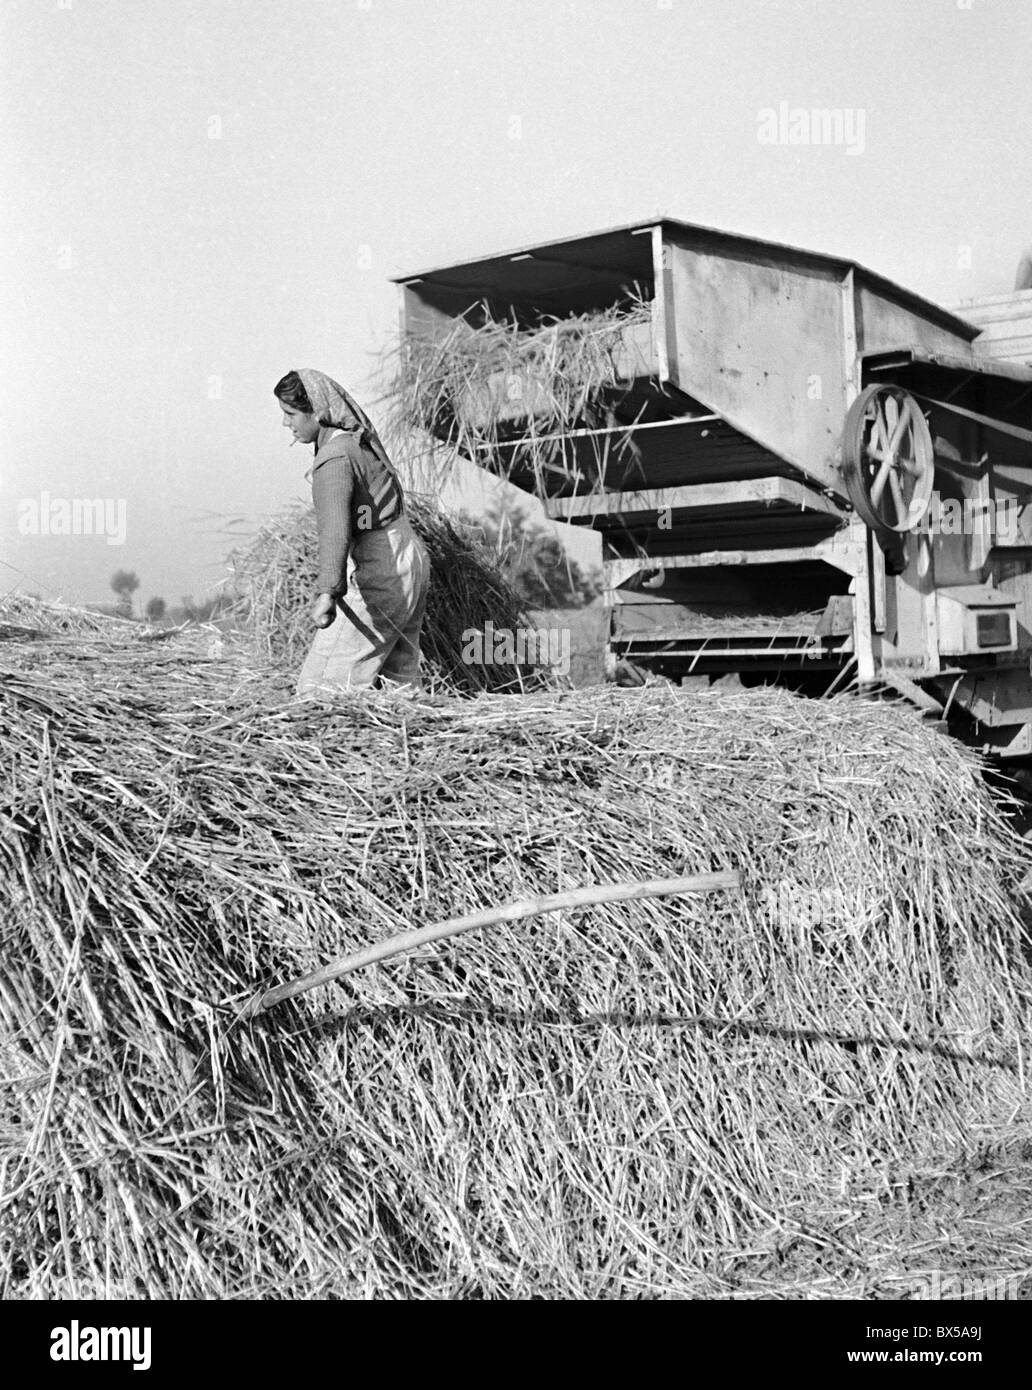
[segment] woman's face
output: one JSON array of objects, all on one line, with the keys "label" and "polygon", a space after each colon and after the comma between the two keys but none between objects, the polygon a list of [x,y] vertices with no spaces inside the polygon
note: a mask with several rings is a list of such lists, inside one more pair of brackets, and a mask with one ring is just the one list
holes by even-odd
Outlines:
[{"label": "woman's face", "polygon": [[306,413],[298,410],[280,400],[280,407],[283,414],[283,425],[290,429],[295,439],[306,444],[315,442],[320,431],[320,426],[316,417],[313,413]]}]

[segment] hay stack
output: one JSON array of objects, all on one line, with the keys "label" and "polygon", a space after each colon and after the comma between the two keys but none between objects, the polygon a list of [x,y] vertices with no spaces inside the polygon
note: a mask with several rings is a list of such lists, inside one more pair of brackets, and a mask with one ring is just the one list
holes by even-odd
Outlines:
[{"label": "hay stack", "polygon": [[[821,1253],[823,1286],[863,1294],[906,1267],[906,1248],[857,1247],[856,1218],[917,1166],[989,1141],[1022,1106],[1030,986],[1008,888],[1023,861],[967,754],[898,709],[841,698],[815,705],[782,692],[599,691],[410,705],[386,696],[346,699],[330,714],[285,704],[229,661],[150,663],[111,644],[111,653],[5,672],[0,690],[4,742],[0,808],[2,1176],[0,1296],[172,1297],[465,1296],[623,1297],[733,1293],[749,1286],[793,1239]],[[292,978],[374,939],[490,904],[583,884],[730,868],[742,871],[745,893],[593,908],[477,934],[371,969],[244,1024],[238,1008],[256,987]]]},{"label": "hay stack", "polygon": [[[463,633],[471,629],[483,630],[486,623],[512,631],[532,625],[520,601],[477,536],[428,499],[408,493],[405,504],[414,529],[426,545],[431,563],[431,586],[422,639],[424,680],[429,688],[461,693],[531,689],[551,681],[551,673],[526,666],[474,664],[463,660]],[[314,511],[295,506],[263,526],[249,547],[233,555],[231,563],[243,597],[236,610],[253,636],[255,655],[284,669],[300,667],[311,643],[313,630],[308,616],[319,563]]]}]

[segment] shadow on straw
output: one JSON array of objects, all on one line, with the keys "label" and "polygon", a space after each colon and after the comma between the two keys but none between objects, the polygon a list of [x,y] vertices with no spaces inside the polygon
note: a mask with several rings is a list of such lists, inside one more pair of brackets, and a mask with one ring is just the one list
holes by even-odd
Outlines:
[{"label": "shadow on straw", "polygon": [[445,1005],[429,1002],[424,1004],[362,1005],[329,1015],[292,1031],[327,1039],[364,1025],[390,1026],[411,1019],[425,1019],[445,1025],[472,1021],[491,1024],[589,1029],[600,1027],[631,1028],[693,1028],[705,1034],[775,1039],[790,1042],[830,1043],[854,1052],[862,1047],[928,1055],[951,1061],[980,1065],[1017,1073],[1018,1063],[985,1054],[970,1053],[937,1042],[864,1034],[849,1034],[817,1029],[783,1027],[756,1019],[721,1019],[701,1015],[683,1016],[652,1012],[643,1013],[615,1012],[584,1014],[572,1009],[567,1013],[549,1009],[520,1010],[470,1004]]}]

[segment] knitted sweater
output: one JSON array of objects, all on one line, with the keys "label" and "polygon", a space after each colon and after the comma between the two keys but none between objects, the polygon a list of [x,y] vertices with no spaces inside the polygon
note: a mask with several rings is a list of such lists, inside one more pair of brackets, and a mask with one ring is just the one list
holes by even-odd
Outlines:
[{"label": "knitted sweater", "polygon": [[357,533],[382,529],[404,513],[404,500],[401,485],[392,468],[375,452],[358,432],[327,429],[320,433],[312,476],[312,491],[318,531],[319,565],[317,592],[340,598],[347,593],[347,559]]}]

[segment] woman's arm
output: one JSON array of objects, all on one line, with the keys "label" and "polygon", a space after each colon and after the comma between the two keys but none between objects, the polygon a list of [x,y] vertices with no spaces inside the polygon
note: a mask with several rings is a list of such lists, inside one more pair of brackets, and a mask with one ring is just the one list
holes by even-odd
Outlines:
[{"label": "woman's arm", "polygon": [[316,468],[312,476],[313,501],[315,509],[318,535],[319,557],[317,592],[331,595],[334,599],[342,597],[348,592],[346,567],[351,541],[351,516],[353,485],[352,465],[348,459],[339,456],[328,459]]}]

